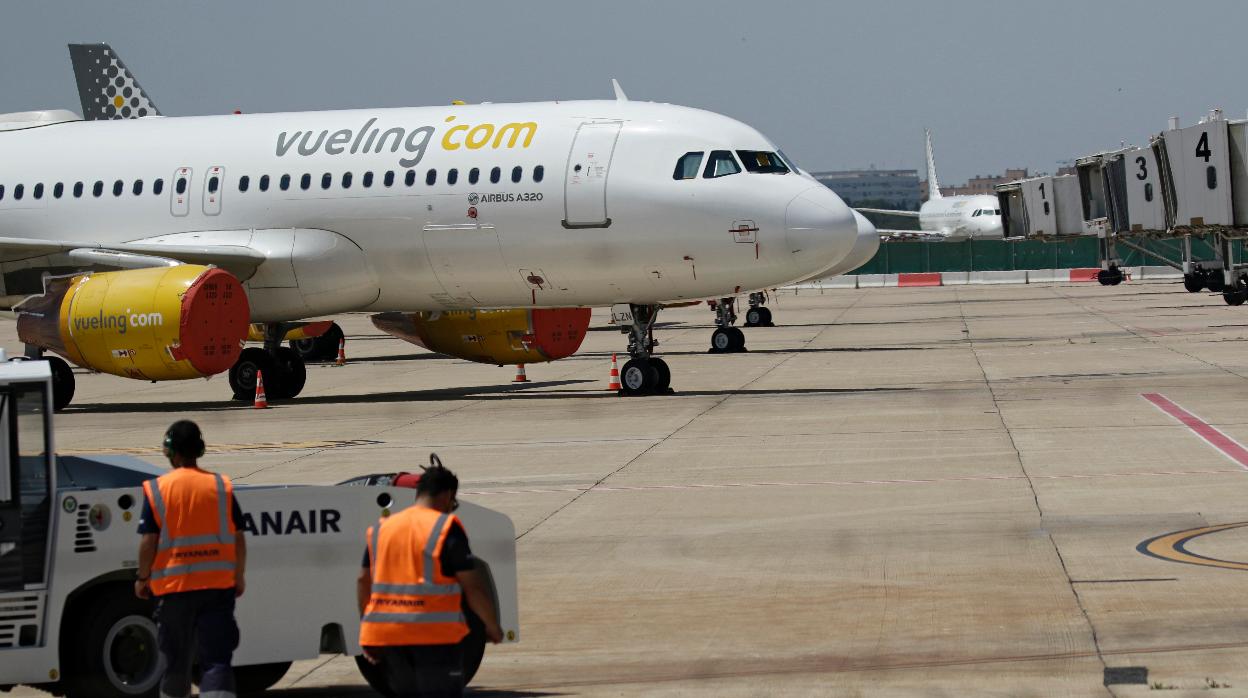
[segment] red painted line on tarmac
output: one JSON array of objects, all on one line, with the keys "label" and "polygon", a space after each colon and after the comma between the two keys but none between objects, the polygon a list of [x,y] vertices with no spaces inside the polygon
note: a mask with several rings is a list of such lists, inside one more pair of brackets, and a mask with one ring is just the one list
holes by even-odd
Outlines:
[{"label": "red painted line on tarmac", "polygon": [[[489,490],[465,490],[460,494],[476,496],[515,494],[573,493],[584,492],[621,492],[667,490],[708,490],[737,488],[839,486],[936,484],[975,481],[1008,481],[1027,480],[1023,475],[975,475],[959,477],[926,479],[906,479],[827,481],[726,483],[663,485],[611,485]],[[1187,471],[1156,471],[1083,474],[1032,475],[1032,480],[1093,479],[1118,477],[1179,476],[1231,474],[1241,472],[1237,470],[1191,470]]]},{"label": "red painted line on tarmac", "polygon": [[1157,393],[1146,393],[1141,396],[1167,414],[1186,426],[1202,439],[1220,451],[1243,468],[1248,471],[1248,449],[1237,441],[1162,395]]}]

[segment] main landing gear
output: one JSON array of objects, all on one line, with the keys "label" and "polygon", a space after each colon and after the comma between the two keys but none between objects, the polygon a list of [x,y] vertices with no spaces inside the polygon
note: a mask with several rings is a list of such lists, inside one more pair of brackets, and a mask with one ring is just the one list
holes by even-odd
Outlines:
[{"label": "main landing gear", "polygon": [[745,327],[773,327],[772,316],[771,310],[765,307],[766,299],[766,293],[762,292],[754,292],[749,294],[749,307],[745,314]]},{"label": "main landing gear", "polygon": [[243,350],[229,373],[229,381],[235,400],[249,401],[254,399],[258,373],[262,374],[267,397],[275,399],[293,398],[301,392],[306,382],[306,369],[303,357],[294,349],[281,344],[287,330],[282,323],[266,323],[264,348],[250,347]]},{"label": "main landing gear", "polygon": [[653,327],[658,311],[658,306],[646,305],[631,305],[632,325],[621,330],[629,335],[628,353],[631,357],[624,365],[620,373],[621,395],[631,396],[661,394],[670,394],[671,371],[665,361],[651,355],[658,343],[653,336]]},{"label": "main landing gear", "polygon": [[305,362],[315,363],[320,362],[332,362],[337,358],[340,343],[344,336],[343,330],[335,321],[325,333],[317,337],[289,341],[289,347],[300,355]]},{"label": "main landing gear", "polygon": [[716,326],[711,339],[711,347],[708,353],[737,353],[746,351],[744,333],[733,325],[737,318],[735,311],[735,298],[727,297],[711,304],[716,313]]}]

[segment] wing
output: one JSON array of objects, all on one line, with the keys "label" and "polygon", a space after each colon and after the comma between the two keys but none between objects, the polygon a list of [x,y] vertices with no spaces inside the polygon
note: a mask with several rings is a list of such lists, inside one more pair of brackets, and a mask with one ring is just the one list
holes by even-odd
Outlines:
[{"label": "wing", "polygon": [[242,245],[202,244],[174,244],[166,242],[151,242],[105,243],[0,237],[0,263],[17,262],[55,255],[66,255],[76,261],[91,264],[129,268],[157,266],[180,263],[216,265],[245,280],[253,275],[256,269],[267,257],[260,251]]},{"label": "wing", "polygon": [[867,208],[856,208],[854,209],[864,214],[867,213],[891,215],[910,218],[918,218],[920,214],[916,211]]}]

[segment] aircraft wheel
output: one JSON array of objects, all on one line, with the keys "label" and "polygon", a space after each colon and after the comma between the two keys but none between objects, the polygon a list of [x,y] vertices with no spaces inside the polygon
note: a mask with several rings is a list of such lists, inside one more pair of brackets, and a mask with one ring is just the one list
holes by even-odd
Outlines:
[{"label": "aircraft wheel", "polygon": [[626,395],[642,395],[654,392],[659,378],[658,371],[648,359],[633,358],[626,363],[620,373],[622,392]]},{"label": "aircraft wheel", "polygon": [[306,367],[304,361],[296,351],[287,347],[279,347],[273,360],[276,367],[271,384],[265,385],[270,397],[279,399],[292,398],[298,395],[304,387],[306,382]]},{"label": "aircraft wheel", "polygon": [[345,333],[335,321],[325,333],[318,337],[299,340],[293,340],[289,341],[289,347],[299,354],[305,362],[321,362],[334,361],[337,357],[339,344]]},{"label": "aircraft wheel", "polygon": [[768,327],[773,326],[772,314],[769,308],[763,307],[759,307],[758,310],[761,316],[759,324],[761,326]]},{"label": "aircraft wheel", "polygon": [[746,342],[744,333],[738,328],[734,327],[728,328],[731,335],[731,345],[728,351],[735,353],[745,351],[745,346]]},{"label": "aircraft wheel", "polygon": [[54,411],[60,411],[70,404],[74,395],[76,387],[76,380],[71,367],[67,362],[57,356],[47,356],[45,360],[48,361],[52,376],[53,400]]},{"label": "aircraft wheel", "polygon": [[256,347],[249,347],[242,351],[239,358],[229,372],[229,381],[234,400],[247,401],[254,401],[255,393],[257,372],[263,372],[266,379],[266,393],[282,381],[274,380],[277,376],[276,364],[271,356],[264,349]]},{"label": "aircraft wheel", "polygon": [[745,316],[745,326],[750,327],[755,327],[763,325],[762,312],[762,308],[758,307],[747,309]]},{"label": "aircraft wheel", "polygon": [[655,386],[655,390],[660,391],[665,391],[670,387],[671,377],[671,371],[665,361],[659,358],[651,357],[650,363],[657,373],[657,378]]},{"label": "aircraft wheel", "polygon": [[727,328],[719,327],[712,333],[710,353],[728,353],[732,351],[735,343],[733,331],[737,328]]},{"label": "aircraft wheel", "polygon": [[1183,282],[1185,290],[1191,293],[1199,293],[1204,287],[1204,282],[1199,274],[1186,274]]}]

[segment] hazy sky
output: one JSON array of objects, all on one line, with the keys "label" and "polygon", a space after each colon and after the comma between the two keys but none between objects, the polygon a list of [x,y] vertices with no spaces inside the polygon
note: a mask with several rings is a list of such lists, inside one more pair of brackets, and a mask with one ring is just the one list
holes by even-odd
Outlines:
[{"label": "hazy sky", "polygon": [[1213,106],[1241,119],[1248,108],[1244,40],[1248,27],[1248,2],[961,1],[957,0],[832,2],[815,0],[597,1],[420,2],[217,0],[208,3],[0,1],[0,112],[56,107],[79,108],[65,45],[70,42],[109,41],[167,115],[442,104],[454,99],[495,102],[611,97],[609,78],[618,77],[631,98],[686,104],[734,116],[764,131],[807,169],[921,167],[923,126],[934,129],[941,180],[952,183],[1014,165],[1052,171],[1056,162],[1128,142],[1141,143],[1176,114],[1189,124]]}]

